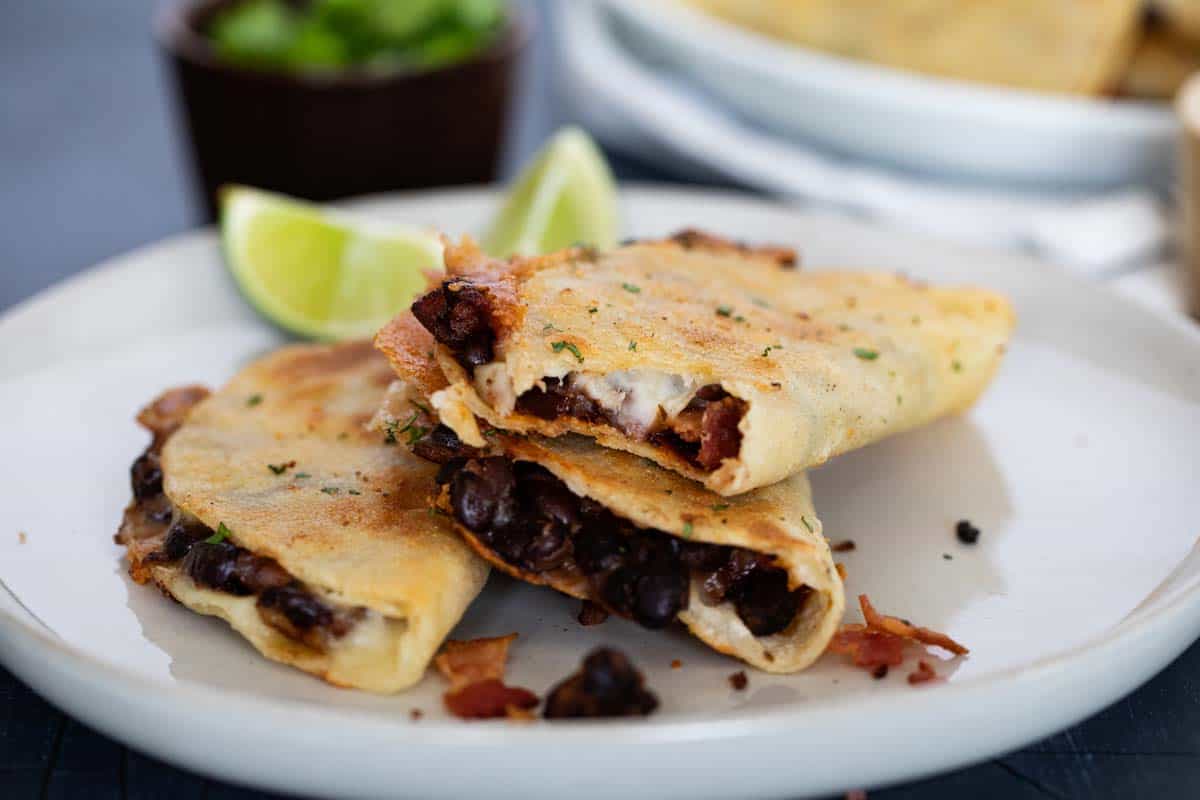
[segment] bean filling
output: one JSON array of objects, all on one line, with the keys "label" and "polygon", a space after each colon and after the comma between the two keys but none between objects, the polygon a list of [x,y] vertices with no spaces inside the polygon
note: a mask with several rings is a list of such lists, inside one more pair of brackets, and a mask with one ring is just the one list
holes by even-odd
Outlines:
[{"label": "bean filling", "polygon": [[[237,596],[257,596],[256,608],[264,622],[282,634],[322,652],[335,640],[345,636],[365,614],[365,609],[332,607],[314,595],[273,559],[255,554],[228,541],[213,541],[215,532],[197,520],[177,513],[163,492],[159,453],[163,441],[156,440],[135,462],[131,470],[131,481],[135,502],[126,515],[127,524],[118,536],[118,542],[144,553],[144,561],[149,564],[179,564],[181,570],[199,586]],[[128,525],[131,518],[138,524]]]},{"label": "bean filling", "polygon": [[667,627],[688,604],[691,580],[700,581],[702,601],[713,605],[730,601],[747,628],[758,637],[784,631],[792,622],[810,589],[789,590],[786,570],[775,565],[773,557],[741,548],[688,541],[657,530],[639,528],[591,499],[573,494],[562,481],[538,464],[497,457],[454,457],[444,462],[438,481],[447,486],[452,516],[503,561],[528,572],[550,574],[562,578],[582,577],[587,583],[589,599],[607,611],[632,619],[650,629]]},{"label": "bean filling", "polygon": [[[731,396],[715,383],[702,387],[684,410],[672,418],[662,419],[648,430],[634,430],[622,424],[618,413],[604,408],[586,393],[558,378],[548,377],[541,381],[545,388],[535,387],[523,392],[516,400],[516,411],[547,420],[570,417],[591,423],[605,424],[675,453],[689,463],[706,471],[717,470],[724,459],[738,457],[742,440],[739,424],[747,409],[745,401]],[[491,362],[494,357],[495,334],[491,326],[490,304],[486,291],[460,279],[445,281],[441,286],[418,299],[411,307],[414,315],[436,340],[448,348],[468,373],[473,374],[475,367]]]}]

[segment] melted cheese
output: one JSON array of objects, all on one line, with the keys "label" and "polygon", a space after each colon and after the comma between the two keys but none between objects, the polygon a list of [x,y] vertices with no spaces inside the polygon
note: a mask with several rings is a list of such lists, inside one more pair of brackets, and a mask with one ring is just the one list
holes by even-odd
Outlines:
[{"label": "melted cheese", "polygon": [[614,415],[617,427],[629,435],[640,435],[652,430],[660,420],[660,415],[669,419],[685,408],[700,387],[695,379],[653,370],[624,370],[602,375],[583,373],[572,373],[568,378],[569,387],[583,393]]}]

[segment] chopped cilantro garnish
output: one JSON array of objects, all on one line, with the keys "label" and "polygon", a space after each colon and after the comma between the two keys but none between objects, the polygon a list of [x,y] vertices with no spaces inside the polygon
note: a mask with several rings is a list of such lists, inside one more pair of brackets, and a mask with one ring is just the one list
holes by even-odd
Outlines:
[{"label": "chopped cilantro garnish", "polygon": [[428,434],[430,429],[416,424],[416,422],[420,416],[420,412],[415,412],[408,419],[402,427],[397,427],[398,423],[392,420],[385,424],[385,444],[395,444],[400,434],[408,434],[407,443],[411,446]]},{"label": "chopped cilantro garnish", "polygon": [[752,298],[752,303],[757,306],[764,308],[770,308],[766,301],[759,298]]},{"label": "chopped cilantro garnish", "polygon": [[783,349],[782,345],[776,344],[777,345],[766,346],[762,352],[762,357],[768,357],[771,350],[776,349]]},{"label": "chopped cilantro garnish", "polygon": [[626,283],[622,283],[622,288],[626,291],[636,294],[641,292],[641,288],[637,285],[625,282]]},{"label": "chopped cilantro garnish", "polygon": [[588,308],[588,313],[590,314],[594,314],[598,313],[598,308],[594,306]]},{"label": "chopped cilantro garnish", "polygon": [[637,342],[635,341],[630,341],[628,348],[629,351],[636,351],[637,349]]},{"label": "chopped cilantro garnish", "polygon": [[856,347],[853,351],[858,358],[865,360],[876,360],[879,356],[878,351],[866,348]]},{"label": "chopped cilantro garnish", "polygon": [[801,516],[801,520],[806,528],[810,533],[814,533],[815,531],[811,523],[807,520],[806,516]]},{"label": "chopped cilantro garnish", "polygon": [[330,495],[336,495],[340,493],[340,489],[336,487],[326,486],[320,489],[321,492]]},{"label": "chopped cilantro garnish", "polygon": [[298,472],[293,476],[297,479],[306,479],[312,476],[308,473],[304,472]]},{"label": "chopped cilantro garnish", "polygon": [[738,323],[742,323],[746,321],[745,317],[741,315],[737,315],[733,317],[734,321]]},{"label": "chopped cilantro garnish", "polygon": [[692,536],[693,532],[693,525],[691,521],[686,521],[683,526],[681,532],[682,536],[687,537]]},{"label": "chopped cilantro garnish", "polygon": [[356,489],[348,489],[348,494],[353,495],[361,495],[361,491],[360,491]]},{"label": "chopped cilantro garnish", "polygon": [[231,534],[231,532],[227,526],[222,522],[220,522],[216,532],[203,541],[208,544],[219,544],[226,540]]},{"label": "chopped cilantro garnish", "polygon": [[543,334],[551,332],[560,330],[552,323],[546,323],[542,330]]},{"label": "chopped cilantro garnish", "polygon": [[254,394],[247,399],[246,404],[249,407],[254,407],[260,404],[263,400],[263,396],[260,394]]},{"label": "chopped cilantro garnish", "polygon": [[419,409],[423,412],[428,415],[432,415],[431,409],[426,405],[418,401],[413,400],[411,403],[413,406]]},{"label": "chopped cilantro garnish", "polygon": [[952,369],[956,372],[961,372],[963,368],[961,361],[955,360],[952,363]]},{"label": "chopped cilantro garnish", "polygon": [[716,308],[716,315],[724,317],[731,317],[733,313],[733,307],[725,305],[721,305]]},{"label": "chopped cilantro garnish", "polygon": [[721,511],[726,510],[730,508],[730,504],[726,503],[718,503],[711,506],[712,510],[717,512]]},{"label": "chopped cilantro garnish", "polygon": [[295,462],[285,462],[287,463],[275,464],[269,464],[267,465],[271,472],[276,475],[280,475],[287,471],[290,468],[295,465]]},{"label": "chopped cilantro garnish", "polygon": [[565,341],[552,342],[552,348],[555,353],[561,353],[564,349],[572,353],[577,360],[581,363],[583,363],[584,359],[578,347],[573,343]]},{"label": "chopped cilantro garnish", "polygon": [[902,399],[903,401],[902,395],[897,395],[896,398],[897,406],[902,405]]}]

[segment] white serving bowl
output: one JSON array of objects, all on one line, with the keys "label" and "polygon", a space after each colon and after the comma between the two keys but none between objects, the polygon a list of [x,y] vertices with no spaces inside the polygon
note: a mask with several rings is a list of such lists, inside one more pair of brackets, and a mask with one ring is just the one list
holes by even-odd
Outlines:
[{"label": "white serving bowl", "polygon": [[602,0],[616,16],[633,45],[678,68],[743,115],[777,132],[812,142],[837,153],[943,177],[1040,186],[1097,187],[1135,183],[1164,185],[1171,169],[1176,131],[1175,119],[1166,103],[1058,96],[926,76],[855,61],[780,42],[721,21],[673,0]]}]

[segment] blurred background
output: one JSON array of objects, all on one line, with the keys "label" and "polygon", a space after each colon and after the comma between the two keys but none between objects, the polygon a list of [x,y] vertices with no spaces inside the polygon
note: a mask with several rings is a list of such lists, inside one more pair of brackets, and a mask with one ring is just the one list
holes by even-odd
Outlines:
[{"label": "blurred background", "polygon": [[[0,311],[108,257],[213,220],[217,185],[234,180],[319,201],[384,191],[509,179],[559,126],[577,122],[597,138],[620,180],[685,182],[759,193],[804,207],[839,210],[921,235],[961,244],[1027,253],[1114,287],[1173,316],[1187,309],[1194,166],[1191,120],[1200,119],[1200,101],[1184,83],[1200,66],[1200,3],[1193,0],[756,0],[536,0],[503,7],[487,0],[158,2],[152,0],[42,0],[8,4],[0,35],[0,242]],[[1013,756],[884,796],[972,793],[1000,797],[1128,796],[1186,790],[1200,779],[1192,718],[1178,710],[1193,698],[1200,652],[1194,648],[1156,681],[1084,726]],[[141,758],[63,718],[3,673],[0,682],[0,779],[45,796],[237,795],[238,791]]]}]

